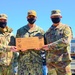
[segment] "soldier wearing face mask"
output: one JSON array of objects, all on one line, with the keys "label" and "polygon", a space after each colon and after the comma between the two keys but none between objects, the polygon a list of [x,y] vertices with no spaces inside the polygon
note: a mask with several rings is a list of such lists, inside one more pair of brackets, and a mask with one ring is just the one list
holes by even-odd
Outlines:
[{"label": "soldier wearing face mask", "polygon": [[13,52],[11,51],[13,47],[14,49],[15,45],[14,47],[15,43],[15,38],[12,32],[12,29],[8,27],[7,22],[7,15],[5,14],[0,14],[0,75],[12,75],[12,64],[13,60],[12,62],[13,56]]},{"label": "soldier wearing face mask", "polygon": [[47,65],[48,69],[48,75],[71,75],[71,68],[70,63],[71,63],[70,48],[70,44],[72,37],[72,31],[70,27],[68,25],[61,23],[61,18],[62,18],[60,10],[52,10],[51,13],[51,20],[53,24],[51,26],[45,34],[45,39],[46,45],[43,46],[43,49],[46,50],[47,53],[46,58]]},{"label": "soldier wearing face mask", "polygon": [[[25,51],[23,50],[19,51],[19,55],[18,66],[19,64],[18,69],[18,75],[43,75],[42,70],[42,59],[40,55],[40,50],[34,50],[36,49],[32,50],[34,49],[28,50],[25,49]],[[28,10],[27,17],[28,24],[24,26],[17,30],[17,32],[16,37],[19,38],[33,37],[37,36],[35,37],[43,37],[44,33],[43,29],[38,26],[35,24],[37,17],[37,15],[35,11],[34,10],[30,10],[29,12]]]}]

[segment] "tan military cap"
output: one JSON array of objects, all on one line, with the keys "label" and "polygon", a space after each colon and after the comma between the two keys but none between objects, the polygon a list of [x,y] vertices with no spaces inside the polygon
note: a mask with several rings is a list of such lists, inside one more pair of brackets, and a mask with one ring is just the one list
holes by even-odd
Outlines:
[{"label": "tan military cap", "polygon": [[33,10],[29,10],[31,11],[28,11],[28,17],[30,15],[37,16],[36,13],[37,12]]},{"label": "tan military cap", "polygon": [[0,14],[0,19],[7,19],[7,15],[5,14]]},{"label": "tan military cap", "polygon": [[56,16],[57,15],[61,16],[61,11],[59,10],[52,10],[51,12],[51,16]]}]

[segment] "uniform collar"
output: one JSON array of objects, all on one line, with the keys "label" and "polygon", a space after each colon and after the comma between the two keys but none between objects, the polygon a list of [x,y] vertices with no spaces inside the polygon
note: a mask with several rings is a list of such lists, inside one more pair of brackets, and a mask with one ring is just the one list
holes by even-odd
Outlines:
[{"label": "uniform collar", "polygon": [[61,27],[62,25],[62,23],[60,23],[56,26],[52,25],[51,28],[52,29],[57,29]]}]

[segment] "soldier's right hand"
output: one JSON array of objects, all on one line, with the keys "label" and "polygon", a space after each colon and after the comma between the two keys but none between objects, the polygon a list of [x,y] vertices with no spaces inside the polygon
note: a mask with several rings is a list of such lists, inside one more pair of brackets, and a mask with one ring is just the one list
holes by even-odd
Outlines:
[{"label": "soldier's right hand", "polygon": [[10,49],[12,52],[17,52],[18,51],[16,46],[11,46]]}]

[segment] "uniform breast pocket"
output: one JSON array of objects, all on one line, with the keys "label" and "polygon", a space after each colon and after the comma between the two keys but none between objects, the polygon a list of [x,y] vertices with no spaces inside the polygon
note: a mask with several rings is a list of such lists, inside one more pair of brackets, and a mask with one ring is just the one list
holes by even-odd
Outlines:
[{"label": "uniform breast pocket", "polygon": [[60,39],[61,38],[63,37],[63,31],[64,30],[60,29],[58,30],[57,30],[55,34],[56,38]]}]

